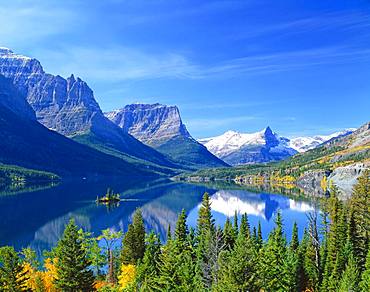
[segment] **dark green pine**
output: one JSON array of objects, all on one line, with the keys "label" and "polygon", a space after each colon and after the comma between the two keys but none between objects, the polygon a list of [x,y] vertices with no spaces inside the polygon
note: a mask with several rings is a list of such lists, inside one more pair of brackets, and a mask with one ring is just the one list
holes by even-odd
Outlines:
[{"label": "dark green pine", "polygon": [[94,280],[93,273],[90,268],[91,263],[88,259],[87,251],[79,233],[78,228],[73,219],[72,219],[66,227],[62,237],[58,243],[56,253],[58,260],[56,264],[57,276],[55,282],[56,287],[64,291],[94,291]]}]

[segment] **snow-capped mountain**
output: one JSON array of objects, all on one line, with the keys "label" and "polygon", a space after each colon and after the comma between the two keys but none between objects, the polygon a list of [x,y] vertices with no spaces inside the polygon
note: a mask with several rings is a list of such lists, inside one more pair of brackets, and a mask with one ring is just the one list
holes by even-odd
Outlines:
[{"label": "snow-capped mountain", "polygon": [[354,129],[348,129],[328,135],[320,135],[303,137],[291,138],[282,137],[275,133],[268,127],[256,133],[242,133],[234,131],[228,131],[219,136],[209,138],[199,139],[199,142],[206,146],[208,150],[226,162],[233,165],[252,163],[257,163],[282,160],[299,152],[304,152],[314,148],[334,138],[345,136],[353,132]]},{"label": "snow-capped mountain", "polygon": [[304,152],[311,149],[315,148],[321,144],[326,142],[334,138],[345,136],[352,133],[352,132],[356,130],[355,128],[350,128],[342,131],[336,132],[332,134],[328,135],[320,135],[301,137],[291,138],[289,144],[290,147],[298,151],[299,152]]},{"label": "snow-capped mountain", "polygon": [[199,142],[206,146],[208,150],[226,162],[233,165],[252,163],[258,163],[282,160],[297,153],[297,151],[289,146],[289,139],[279,136],[272,131],[269,126],[261,131],[254,133],[241,133],[233,131],[228,131],[222,135],[210,138],[200,139]]}]

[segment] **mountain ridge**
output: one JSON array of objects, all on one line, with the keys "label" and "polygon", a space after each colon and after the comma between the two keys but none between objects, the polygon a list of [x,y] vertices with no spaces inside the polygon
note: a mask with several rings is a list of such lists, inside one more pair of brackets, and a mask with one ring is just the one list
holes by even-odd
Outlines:
[{"label": "mountain ridge", "polygon": [[193,169],[208,167],[212,167],[227,166],[227,164],[215,156],[193,138],[188,131],[181,118],[180,112],[177,106],[170,106],[157,103],[153,104],[135,104],[127,105],[121,109],[105,113],[105,116],[125,131],[144,143],[154,148],[160,152],[170,157],[174,160]]},{"label": "mountain ridge", "polygon": [[[6,77],[11,79],[16,88],[24,97],[35,111],[37,119],[43,125],[52,130],[83,143],[100,151],[106,152],[109,147],[121,153],[116,156],[123,160],[127,155],[129,159],[135,158],[139,161],[148,161],[164,167],[177,168],[182,167],[161,153],[145,145],[129,134],[125,132],[105,117],[94,97],[93,91],[89,87],[86,82],[79,78],[75,78],[73,74],[66,79],[51,74],[45,73],[40,62],[36,59],[16,54],[9,49],[2,48],[0,51],[0,73]],[[82,135],[84,139],[78,139]]]},{"label": "mountain ridge", "polygon": [[260,131],[252,133],[243,133],[231,130],[227,131],[223,134],[218,136],[207,138],[197,140],[208,148],[207,149],[220,158],[231,164],[236,165],[250,163],[257,163],[282,160],[298,153],[301,153],[314,148],[332,139],[352,133],[354,129],[348,129],[328,135],[320,135],[303,137],[289,138],[283,137],[273,132],[269,126]]},{"label": "mountain ridge", "polygon": [[[0,74],[0,162],[9,165],[15,165],[36,170],[53,172],[63,177],[68,177],[73,176],[90,178],[105,175],[130,175],[159,176],[148,169],[134,165],[76,142],[54,131],[48,129],[37,121],[35,118],[31,118],[15,109],[18,106],[16,100],[23,98],[19,95],[15,95],[17,91],[9,80]],[[9,106],[9,101],[14,101],[13,107]]]}]

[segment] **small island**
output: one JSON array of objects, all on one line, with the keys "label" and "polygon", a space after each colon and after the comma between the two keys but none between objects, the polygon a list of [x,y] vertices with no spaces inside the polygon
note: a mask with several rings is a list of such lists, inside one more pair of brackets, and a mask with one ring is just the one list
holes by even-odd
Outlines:
[{"label": "small island", "polygon": [[113,190],[112,190],[108,188],[106,194],[102,197],[97,196],[96,202],[100,204],[109,204],[118,203],[121,201],[120,194],[114,194]]}]

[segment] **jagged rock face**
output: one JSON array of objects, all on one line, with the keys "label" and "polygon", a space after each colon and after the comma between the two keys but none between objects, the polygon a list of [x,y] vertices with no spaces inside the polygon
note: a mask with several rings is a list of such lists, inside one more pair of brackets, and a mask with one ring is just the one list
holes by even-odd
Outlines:
[{"label": "jagged rock face", "polygon": [[153,146],[158,146],[172,138],[179,135],[181,136],[190,137],[190,135],[182,122],[178,108],[175,106],[167,106],[159,104],[134,104],[126,106],[122,109],[106,113],[105,115],[117,125],[144,143]]},{"label": "jagged rock face", "polygon": [[11,81],[0,74],[0,104],[10,110],[15,114],[22,117],[33,120],[37,120],[34,112],[30,105],[27,102],[18,92],[12,85]]},{"label": "jagged rock face", "polygon": [[47,127],[60,133],[68,136],[73,135],[87,131],[91,127],[93,118],[97,115],[102,115],[100,108],[94,98],[93,93],[86,83],[79,78],[75,79],[73,75],[67,79],[49,74],[45,73],[39,61],[31,58],[15,54],[11,50],[2,48],[0,51],[0,73],[12,80],[22,94],[26,96],[28,102],[32,107],[36,113],[38,121]]},{"label": "jagged rock face", "polygon": [[126,106],[122,109],[110,112],[105,114],[108,118],[125,131],[129,133],[142,142],[153,147],[160,152],[165,154],[189,168],[194,169],[205,167],[212,167],[227,166],[227,164],[212,154],[202,145],[193,139],[182,122],[178,108],[175,106],[169,106],[158,104],[133,104]]},{"label": "jagged rock face", "polygon": [[179,167],[162,154],[143,144],[117,126],[105,117],[94,97],[93,92],[86,83],[79,78],[75,78],[72,74],[68,79],[45,73],[39,61],[25,56],[15,54],[9,49],[2,48],[0,51],[0,73],[9,78],[32,107],[36,114],[37,120],[49,129],[56,131],[66,136],[72,137],[78,141],[110,153],[111,149],[118,151],[117,155],[127,157],[127,155],[159,164],[163,166],[175,167]]}]

